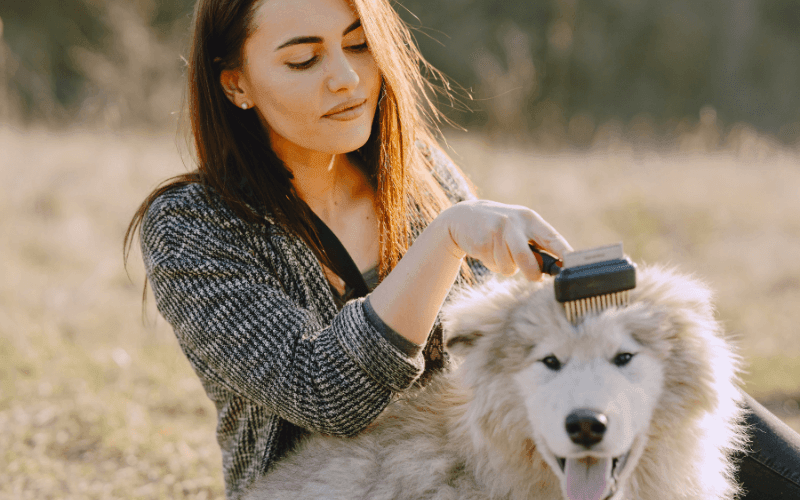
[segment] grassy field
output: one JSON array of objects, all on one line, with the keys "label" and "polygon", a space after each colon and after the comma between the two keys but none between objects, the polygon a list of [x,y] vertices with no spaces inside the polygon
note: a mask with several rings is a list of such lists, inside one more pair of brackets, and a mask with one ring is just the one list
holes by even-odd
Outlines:
[{"label": "grassy field", "polygon": [[[173,136],[120,133],[21,131],[0,127],[0,398],[0,499],[219,498],[223,496],[219,451],[214,438],[215,412],[179,349],[169,326],[157,315],[151,296],[144,319],[141,310],[142,265],[136,246],[131,256],[130,279],[121,265],[122,237],[135,207],[160,180],[184,170]],[[691,140],[667,154],[637,148],[614,139],[582,153],[547,155],[472,135],[451,135],[454,155],[488,199],[531,206],[553,224],[577,249],[621,240],[637,262],[668,263],[702,277],[716,290],[719,315],[742,348],[748,367],[746,389],[800,432],[800,307],[800,155],[775,147],[753,135],[738,139],[721,152],[701,153]]]}]

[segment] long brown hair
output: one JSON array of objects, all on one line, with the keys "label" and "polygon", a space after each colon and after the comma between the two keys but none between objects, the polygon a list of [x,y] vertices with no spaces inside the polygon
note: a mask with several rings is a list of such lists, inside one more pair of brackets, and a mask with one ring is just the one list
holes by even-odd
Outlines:
[{"label": "long brown hair", "polygon": [[[327,257],[310,221],[308,207],[298,196],[291,182],[292,174],[271,149],[268,138],[254,110],[244,111],[232,104],[225,95],[220,80],[221,70],[241,67],[244,42],[252,34],[254,14],[261,0],[198,0],[194,12],[194,30],[188,68],[188,107],[197,164],[195,171],[168,179],[148,195],[131,220],[124,239],[124,254],[126,262],[135,234],[152,202],[163,193],[175,187],[196,183],[211,187],[239,217],[250,222],[263,220],[263,209],[276,221],[303,239],[327,267],[337,270]],[[382,278],[390,271],[407,249],[410,239],[409,210],[418,210],[428,223],[448,205],[447,198],[431,174],[429,165],[415,144],[418,139],[435,148],[433,119],[442,120],[428,93],[442,92],[442,88],[424,77],[420,69],[424,68],[447,87],[447,79],[422,58],[408,28],[386,0],[352,0],[363,26],[369,47],[382,76],[381,94],[370,137],[365,145],[357,151],[367,167],[366,173],[376,192],[376,208],[380,223],[379,271]]]}]

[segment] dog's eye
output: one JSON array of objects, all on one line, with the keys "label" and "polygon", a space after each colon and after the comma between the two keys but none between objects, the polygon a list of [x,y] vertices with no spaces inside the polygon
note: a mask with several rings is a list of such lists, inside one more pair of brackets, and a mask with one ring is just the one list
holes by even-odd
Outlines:
[{"label": "dog's eye", "polygon": [[624,353],[620,353],[616,355],[612,361],[616,366],[620,367],[624,366],[629,363],[632,358],[633,358],[634,354],[625,352]]},{"label": "dog's eye", "polygon": [[551,370],[558,371],[561,367],[561,363],[554,355],[549,355],[541,360],[545,365],[545,366]]}]

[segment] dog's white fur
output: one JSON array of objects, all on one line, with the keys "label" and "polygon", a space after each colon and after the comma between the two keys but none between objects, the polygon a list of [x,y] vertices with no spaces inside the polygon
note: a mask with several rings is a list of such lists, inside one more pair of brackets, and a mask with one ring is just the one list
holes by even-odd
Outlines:
[{"label": "dog's white fur", "polygon": [[[461,293],[444,311],[448,350],[462,360],[454,371],[436,376],[426,388],[391,404],[369,428],[352,439],[317,435],[305,440],[257,484],[247,499],[564,499],[567,479],[555,457],[616,456],[628,453],[612,499],[729,499],[737,493],[729,456],[744,443],[737,373],[740,362],[713,316],[709,290],[693,279],[659,268],[640,268],[629,306],[586,317],[576,327],[567,322],[561,305],[555,302],[551,279],[540,283],[518,279],[496,280]],[[603,440],[589,450],[572,442],[565,430],[565,417],[576,408],[593,408],[605,414],[609,424]],[[561,360],[560,370],[549,368],[541,361],[550,354]],[[628,363],[618,367],[613,361],[620,352],[635,354]]]}]

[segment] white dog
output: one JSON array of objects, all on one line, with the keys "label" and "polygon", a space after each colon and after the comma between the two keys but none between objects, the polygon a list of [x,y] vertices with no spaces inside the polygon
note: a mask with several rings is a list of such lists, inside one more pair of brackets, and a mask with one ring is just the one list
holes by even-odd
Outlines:
[{"label": "white dog", "polygon": [[448,350],[462,360],[454,371],[437,375],[425,389],[391,404],[369,428],[352,439],[316,435],[305,440],[258,483],[248,499],[278,499],[569,499],[573,500],[670,499],[730,499],[737,493],[729,455],[743,446],[737,372],[739,361],[714,318],[708,290],[692,279],[657,268],[639,269],[637,288],[631,292],[631,304],[585,317],[576,327],[567,322],[562,304],[555,301],[551,279],[538,283],[518,279],[498,280],[464,292],[443,311]]}]

